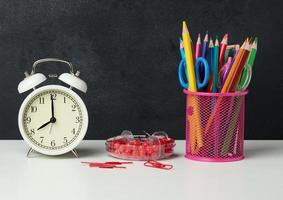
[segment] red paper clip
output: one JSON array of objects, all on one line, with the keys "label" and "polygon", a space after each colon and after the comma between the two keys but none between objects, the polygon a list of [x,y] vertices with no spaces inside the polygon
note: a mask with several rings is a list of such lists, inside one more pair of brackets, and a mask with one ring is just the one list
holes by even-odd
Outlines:
[{"label": "red paper clip", "polygon": [[82,162],[80,163],[86,164],[90,167],[106,168],[108,169],[117,168],[127,168],[123,166],[116,166],[119,165],[128,164],[132,164],[132,162],[120,162],[112,161],[114,162],[110,161],[112,162],[106,162],[102,163],[96,162]]},{"label": "red paper clip", "polygon": [[149,167],[156,168],[160,169],[169,170],[173,168],[173,165],[168,164],[164,164],[153,160],[150,160],[146,162],[145,161],[144,166]]}]

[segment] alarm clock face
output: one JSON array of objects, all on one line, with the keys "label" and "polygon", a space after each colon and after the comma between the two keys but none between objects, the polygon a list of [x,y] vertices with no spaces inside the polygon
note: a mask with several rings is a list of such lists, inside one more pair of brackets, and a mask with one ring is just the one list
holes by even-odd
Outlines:
[{"label": "alarm clock face", "polygon": [[20,110],[18,121],[21,133],[25,141],[35,150],[44,154],[51,155],[58,155],[70,151],[76,147],[86,134],[88,123],[88,116],[86,106],[81,99],[74,91],[62,86],[52,85],[48,85],[35,90],[30,94],[28,96],[23,103]]}]

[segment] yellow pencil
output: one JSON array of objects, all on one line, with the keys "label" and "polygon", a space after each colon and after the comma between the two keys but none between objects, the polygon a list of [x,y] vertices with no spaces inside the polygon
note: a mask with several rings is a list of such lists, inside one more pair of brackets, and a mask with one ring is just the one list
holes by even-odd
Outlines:
[{"label": "yellow pencil", "polygon": [[197,91],[195,73],[194,67],[193,52],[192,54],[191,40],[189,32],[185,21],[183,21],[183,27],[182,34],[184,47],[185,57],[187,69],[189,80],[189,90],[195,92]]},{"label": "yellow pencil", "polygon": [[[190,123],[189,124],[190,143],[191,149],[191,153],[194,154],[196,150],[195,145],[199,148],[203,146],[203,141],[202,139],[200,119],[199,112],[199,107],[197,97],[192,95],[188,99],[187,106],[189,107],[193,107],[195,111],[193,115],[192,116],[188,116],[187,119]],[[194,62],[190,35],[185,21],[183,21],[183,29],[182,33],[184,49],[185,53],[186,63],[188,75],[188,84],[189,82],[188,90],[193,92],[197,92],[196,79],[195,75]]]}]

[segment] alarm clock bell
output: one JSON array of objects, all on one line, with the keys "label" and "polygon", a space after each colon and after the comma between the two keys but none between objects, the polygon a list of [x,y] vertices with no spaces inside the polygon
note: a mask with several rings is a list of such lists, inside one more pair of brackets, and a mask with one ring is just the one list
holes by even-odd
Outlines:
[{"label": "alarm clock bell", "polygon": [[71,86],[69,87],[73,87],[81,91],[82,92],[86,93],[87,89],[87,85],[83,80],[78,77],[80,73],[81,72],[77,71],[76,74],[68,73],[64,73],[60,75],[58,79],[67,84]]},{"label": "alarm clock bell", "polygon": [[28,72],[23,73],[26,75],[25,79],[20,82],[18,86],[18,92],[21,93],[25,92],[31,89],[36,87],[38,85],[45,81],[47,79],[45,75],[41,73],[38,73],[30,75],[29,76]]}]

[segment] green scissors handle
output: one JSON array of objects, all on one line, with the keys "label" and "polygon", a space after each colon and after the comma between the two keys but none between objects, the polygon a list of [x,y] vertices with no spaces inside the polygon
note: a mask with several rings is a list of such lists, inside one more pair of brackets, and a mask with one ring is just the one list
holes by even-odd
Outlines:
[{"label": "green scissors handle", "polygon": [[243,91],[247,89],[251,80],[252,74],[252,69],[251,65],[247,64],[246,64],[243,69],[243,71],[238,84],[236,87],[236,90],[239,91]]}]

